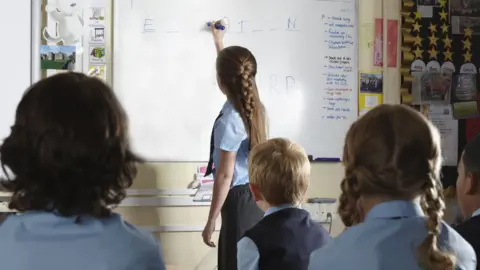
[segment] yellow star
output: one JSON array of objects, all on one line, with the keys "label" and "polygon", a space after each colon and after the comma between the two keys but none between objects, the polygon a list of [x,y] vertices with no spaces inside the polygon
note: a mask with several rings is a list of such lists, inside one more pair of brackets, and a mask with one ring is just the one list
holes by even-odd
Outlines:
[{"label": "yellow star", "polygon": [[471,62],[472,54],[468,51],[466,51],[463,55],[465,59],[465,62]]},{"label": "yellow star", "polygon": [[464,36],[467,37],[472,37],[472,30],[468,27],[467,26],[464,30]]},{"label": "yellow star", "polygon": [[441,12],[439,12],[440,18],[442,20],[447,20],[448,12],[447,14],[443,8]]},{"label": "yellow star", "polygon": [[442,33],[448,33],[448,28],[449,26],[444,23],[443,24],[441,27]]},{"label": "yellow star", "polygon": [[430,46],[435,45],[436,45],[436,44],[438,40],[438,39],[432,32],[432,35],[428,38],[430,42]]},{"label": "yellow star", "polygon": [[421,26],[422,25],[417,22],[419,21],[416,21],[414,25],[413,23],[413,28],[412,33],[416,32],[420,32]]},{"label": "yellow star", "polygon": [[445,50],[444,53],[444,57],[445,55],[444,61],[453,61],[453,52],[449,51],[450,50]]},{"label": "yellow star", "polygon": [[447,0],[440,0],[439,3],[441,8],[445,8],[446,6]]},{"label": "yellow star", "polygon": [[414,11],[414,19],[416,20],[420,20],[422,17],[420,12],[416,11],[415,13]]},{"label": "yellow star", "polygon": [[417,45],[421,46],[422,44],[422,38],[418,35],[414,37],[414,44],[413,44],[414,46]]},{"label": "yellow star", "polygon": [[413,52],[415,56],[415,58],[422,58],[423,50],[422,50],[418,47],[416,47],[416,48]]},{"label": "yellow star", "polygon": [[429,27],[428,27],[430,31],[430,32],[435,33],[433,32],[437,32],[436,26],[437,28],[436,24],[434,24],[430,23]]},{"label": "yellow star", "polygon": [[453,48],[451,47],[452,43],[452,41],[448,36],[443,39],[444,47],[445,48]]},{"label": "yellow star", "polygon": [[471,50],[471,43],[469,39],[465,39],[467,40],[462,40],[463,44],[463,49],[466,50]]},{"label": "yellow star", "polygon": [[432,48],[428,51],[429,54],[429,58],[432,59],[436,59],[437,57],[438,51],[436,51],[436,50],[434,47]]}]

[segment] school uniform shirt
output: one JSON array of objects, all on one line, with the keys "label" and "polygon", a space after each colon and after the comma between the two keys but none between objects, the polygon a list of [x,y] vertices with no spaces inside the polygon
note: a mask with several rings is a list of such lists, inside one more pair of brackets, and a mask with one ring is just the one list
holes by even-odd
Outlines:
[{"label": "school uniform shirt", "polygon": [[152,235],[141,230],[126,222],[117,214],[112,214],[109,218],[99,219],[83,215],[78,221],[76,217],[63,217],[54,213],[37,211],[8,216],[0,226],[0,259],[1,269],[10,270],[30,270],[34,269],[45,270],[159,270],[165,270],[159,245]]},{"label": "school uniform shirt", "polygon": [[[420,270],[416,254],[416,249],[423,241],[427,235],[427,230],[425,226],[425,217],[419,204],[411,201],[391,201],[376,205],[367,215],[364,222],[349,228],[330,243],[311,254],[309,270],[327,270],[331,269],[342,270],[349,270],[353,269],[360,270]],[[441,232],[438,242],[439,247],[443,250],[451,252],[456,256],[456,270],[474,270],[476,266],[476,257],[473,249],[458,233],[442,221]]]},{"label": "school uniform shirt", "polygon": [[265,213],[264,218],[251,229],[247,231],[245,235],[237,244],[237,265],[239,270],[278,269],[276,270],[289,269],[299,270],[308,268],[309,256],[311,252],[324,245],[331,239],[328,233],[323,226],[311,220],[309,213],[290,204],[286,204],[267,209]]},{"label": "school uniform shirt", "polygon": [[[480,208],[472,214],[472,217],[466,220],[454,227],[459,234],[468,242],[470,243],[475,251],[477,256],[477,261],[480,256]],[[480,270],[480,265],[476,268]]]},{"label": "school uniform shirt", "polygon": [[[213,135],[214,137],[214,143],[213,160],[215,167],[219,167],[219,158],[221,150],[229,152],[236,152],[236,159],[231,187],[239,185],[243,185],[248,183],[248,171],[247,162],[248,164],[249,142],[245,127],[240,115],[229,101],[226,101],[222,109],[222,116],[215,122]],[[214,178],[215,176],[215,170],[214,173]]]}]

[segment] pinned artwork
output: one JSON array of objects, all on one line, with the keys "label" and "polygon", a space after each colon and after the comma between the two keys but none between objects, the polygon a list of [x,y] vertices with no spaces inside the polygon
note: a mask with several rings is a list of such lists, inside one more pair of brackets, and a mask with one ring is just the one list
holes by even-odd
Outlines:
[{"label": "pinned artwork", "polygon": [[373,66],[382,67],[383,65],[383,42],[384,38],[383,33],[383,19],[381,18],[376,18],[375,21],[375,27],[374,31],[375,35],[374,39],[373,58],[374,56],[373,62]]},{"label": "pinned artwork", "polygon": [[412,95],[413,99],[411,103],[415,105],[438,104],[448,104],[450,101],[450,92],[452,81],[452,72],[442,72],[439,65],[435,65],[433,68],[429,68],[427,64],[426,72],[417,71],[419,72],[413,72]]},{"label": "pinned artwork", "polygon": [[43,37],[49,44],[57,44],[62,43],[62,45],[77,46],[76,53],[79,54],[82,52],[81,47],[81,41],[83,32],[84,22],[82,15],[82,10],[75,1],[61,0],[56,0],[53,4],[49,3],[45,8],[45,10],[52,19],[56,22],[55,27],[55,31],[53,31],[48,26],[43,29]]},{"label": "pinned artwork", "polygon": [[427,103],[448,103],[451,85],[452,75],[451,73],[431,72],[425,72],[421,78],[421,95],[423,104]]},{"label": "pinned artwork", "polygon": [[456,35],[466,35],[464,36],[480,35],[480,2],[472,0],[450,0],[450,11],[452,27],[452,33]]}]

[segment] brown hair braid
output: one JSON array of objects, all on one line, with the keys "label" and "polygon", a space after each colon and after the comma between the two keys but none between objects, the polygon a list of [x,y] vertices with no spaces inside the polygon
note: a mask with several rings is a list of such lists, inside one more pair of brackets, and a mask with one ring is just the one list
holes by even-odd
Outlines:
[{"label": "brown hair braid", "polygon": [[247,48],[236,46],[226,48],[219,52],[216,65],[218,78],[228,99],[239,113],[245,126],[246,131],[249,137],[249,145],[250,149],[259,143],[266,140],[267,134],[266,127],[265,110],[261,102],[255,80],[257,69],[257,64],[253,55]]},{"label": "brown hair braid", "polygon": [[380,105],[363,116],[349,128],[345,141],[343,160],[345,167],[345,176],[341,185],[341,195],[339,199],[339,213],[346,226],[351,226],[363,221],[365,214],[359,204],[362,198],[370,196],[380,196],[385,198],[411,200],[418,196],[422,197],[422,207],[426,215],[426,226],[428,234],[424,241],[417,249],[418,260],[425,269],[453,269],[455,261],[453,256],[438,249],[437,244],[444,208],[444,204],[440,179],[441,158],[440,137],[438,130],[419,113],[412,109],[402,105]]},{"label": "brown hair braid", "polygon": [[427,215],[426,226],[429,233],[421,245],[417,248],[417,252],[421,266],[426,269],[453,270],[455,265],[451,255],[443,252],[438,249],[437,242],[440,232],[440,226],[445,206],[443,196],[441,183],[437,181],[433,176],[424,189],[424,193],[425,195],[422,203],[422,207]]},{"label": "brown hair braid", "polygon": [[354,225],[360,222],[360,216],[356,202],[359,200],[360,196],[356,186],[356,182],[357,182],[356,178],[350,175],[346,175],[344,179],[342,180],[341,185],[341,194],[339,199],[339,203],[338,212],[345,226],[349,227]]}]

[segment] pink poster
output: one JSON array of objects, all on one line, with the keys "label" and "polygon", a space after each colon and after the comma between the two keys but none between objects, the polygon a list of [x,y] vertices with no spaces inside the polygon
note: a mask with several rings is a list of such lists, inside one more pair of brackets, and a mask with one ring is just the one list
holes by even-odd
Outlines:
[{"label": "pink poster", "polygon": [[373,62],[373,66],[377,66],[379,67],[383,66],[383,19],[379,18],[375,18],[374,35],[374,43]]},{"label": "pink poster", "polygon": [[397,65],[397,60],[398,38],[398,20],[388,20],[387,25],[387,63],[388,67],[396,67]]}]

